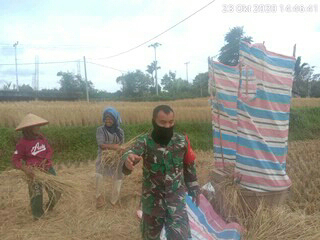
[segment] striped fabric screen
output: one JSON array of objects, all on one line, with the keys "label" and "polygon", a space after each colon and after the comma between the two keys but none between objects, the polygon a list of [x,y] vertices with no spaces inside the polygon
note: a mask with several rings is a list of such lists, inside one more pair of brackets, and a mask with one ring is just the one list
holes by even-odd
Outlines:
[{"label": "striped fabric screen", "polygon": [[292,183],[286,174],[286,160],[288,145],[288,133],[292,80],[295,58],[281,55],[267,51],[263,45],[251,45],[241,41],[240,48],[240,64],[234,68],[209,60],[209,70],[210,76],[209,87],[212,94],[212,114],[215,160],[217,169],[229,165],[235,165],[235,174],[242,186],[255,191],[278,191],[287,189]]},{"label": "striped fabric screen", "polygon": [[[209,90],[211,94],[212,125],[213,129],[214,156],[215,158],[215,167],[221,169],[227,166],[235,166],[236,160],[237,136],[237,102],[239,86],[239,80],[240,72],[238,67],[233,67],[222,64],[218,62],[212,61],[209,58]],[[247,77],[248,87],[244,90],[248,90],[248,95],[254,93],[255,84],[253,84],[255,80],[252,71],[241,70],[242,75]]]},{"label": "striped fabric screen", "polygon": [[[286,160],[288,148],[288,136],[291,93],[293,81],[293,73],[295,62],[295,58],[282,55],[267,51],[263,45],[252,45],[242,42],[240,43],[240,62],[244,67],[252,70],[256,79],[256,92],[254,96],[248,96],[241,91],[239,91],[237,107],[238,116],[237,127],[238,138],[237,143],[236,174],[240,179],[240,183],[242,186],[255,191],[278,191],[287,189],[292,184],[286,173]],[[240,88],[243,89],[245,86],[244,80],[242,79]]]}]

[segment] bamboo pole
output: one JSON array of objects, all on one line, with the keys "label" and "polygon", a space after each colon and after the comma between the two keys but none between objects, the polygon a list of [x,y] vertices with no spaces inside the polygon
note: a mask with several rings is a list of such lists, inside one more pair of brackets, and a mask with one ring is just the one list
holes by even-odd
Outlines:
[{"label": "bamboo pole", "polygon": [[[217,96],[213,96],[211,89],[210,91],[211,99],[217,98],[216,99],[217,103],[218,117],[218,126],[220,138],[220,144],[222,160],[223,170],[225,170],[225,163],[223,150],[222,143],[222,135],[220,121],[220,103],[219,99],[218,94],[214,94]],[[211,67],[212,71],[212,77],[214,80],[214,69],[215,68]],[[212,63],[212,59],[209,58],[209,65],[210,67]],[[214,84],[214,88],[215,93],[217,93],[216,88],[216,84]]]}]

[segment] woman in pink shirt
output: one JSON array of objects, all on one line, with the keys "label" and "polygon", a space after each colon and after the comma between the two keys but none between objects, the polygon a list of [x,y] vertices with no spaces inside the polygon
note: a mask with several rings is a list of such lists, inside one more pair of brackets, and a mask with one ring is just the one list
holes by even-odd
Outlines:
[{"label": "woman in pink shirt", "polygon": [[[45,137],[39,132],[40,126],[48,124],[48,121],[33,114],[26,115],[16,129],[16,131],[21,130],[23,135],[16,146],[16,149],[13,155],[12,161],[15,168],[17,169],[21,169],[29,178],[28,184],[30,200],[33,218],[38,219],[44,214],[43,203],[43,197],[42,184],[36,181],[35,182],[33,168],[36,167],[53,175],[57,175],[52,165],[52,159],[53,151]],[[61,194],[55,190],[46,188],[48,194],[49,200],[46,206],[45,210],[52,210],[59,199]]]}]

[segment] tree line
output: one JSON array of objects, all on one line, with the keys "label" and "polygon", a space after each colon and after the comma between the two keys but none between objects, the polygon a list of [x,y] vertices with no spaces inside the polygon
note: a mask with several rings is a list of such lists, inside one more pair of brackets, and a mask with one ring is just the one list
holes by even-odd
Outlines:
[{"label": "tree line", "polygon": [[[91,99],[115,99],[144,100],[171,99],[208,96],[208,72],[200,73],[190,82],[179,77],[172,71],[165,73],[158,84],[159,96],[156,96],[155,75],[155,71],[162,68],[154,61],[147,65],[145,72],[139,69],[122,75],[116,78],[116,82],[121,85],[121,90],[111,93],[96,89],[91,81],[86,82],[81,75],[77,75],[71,72],[58,72],[56,76],[60,77],[59,83],[60,89],[43,89],[39,92],[45,94],[63,94],[66,96],[75,96],[80,99],[85,99],[86,95],[86,88],[88,88],[89,95]],[[297,57],[294,72],[294,79],[292,91],[294,96],[307,97],[320,97],[320,73],[315,73],[315,66],[302,62],[302,56]],[[226,65],[235,66],[239,63],[239,55],[240,41],[244,41],[249,43],[253,43],[253,37],[245,35],[243,27],[234,27],[224,36],[225,44],[220,50],[218,57],[218,61]],[[34,91],[30,86],[25,84],[19,87],[19,91],[32,94]],[[11,83],[6,83],[3,88],[4,91],[15,90],[11,87]]]},{"label": "tree line", "polygon": [[[91,81],[85,81],[81,75],[77,75],[71,72],[58,72],[56,76],[60,77],[59,84],[60,85],[59,89],[43,89],[35,92],[31,86],[24,84],[19,87],[19,96],[40,96],[43,98],[44,95],[52,96],[56,95],[59,98],[65,99],[69,97],[73,99],[86,99],[86,89],[87,87],[90,99],[95,99],[136,100],[143,100],[172,99],[208,96],[208,73],[201,73],[196,76],[192,83],[177,77],[175,72],[170,71],[164,75],[158,89],[160,94],[157,98],[153,75],[147,72],[142,72],[140,69],[135,71],[126,73],[125,75],[119,76],[116,80],[117,83],[122,85],[121,90],[113,93],[96,89]],[[4,90],[13,92],[15,89],[5,85]]]}]

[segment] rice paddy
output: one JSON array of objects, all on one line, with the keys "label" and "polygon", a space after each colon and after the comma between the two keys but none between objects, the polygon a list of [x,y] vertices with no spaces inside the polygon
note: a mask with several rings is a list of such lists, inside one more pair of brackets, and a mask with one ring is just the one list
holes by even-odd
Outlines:
[{"label": "rice paddy", "polygon": [[[141,177],[142,172],[140,164],[132,174],[125,178],[121,192],[120,200],[114,207],[109,203],[100,210],[95,210],[95,177],[94,162],[84,163],[77,167],[60,165],[56,167],[60,179],[71,180],[81,186],[75,198],[62,197],[55,209],[36,222],[32,221],[26,183],[22,178],[9,176],[7,171],[0,174],[0,189],[1,193],[0,204],[0,231],[1,239],[11,240],[22,239],[132,239],[140,239],[139,220],[136,215],[136,211],[139,207],[142,178]],[[249,221],[243,223],[246,228],[245,239],[319,239],[320,225],[320,174],[318,174],[319,162],[320,140],[296,142],[289,143],[288,173],[293,183],[290,196],[284,206],[273,210],[259,208]],[[213,168],[213,154],[209,152],[197,152],[197,172],[201,186],[210,180],[210,172]],[[106,196],[108,200],[111,195],[111,181],[106,180]]]},{"label": "rice paddy", "polygon": [[[61,126],[78,126],[99,125],[101,122],[101,114],[104,108],[108,106],[114,106],[120,112],[123,122],[130,124],[150,122],[153,108],[160,104],[169,104],[175,111],[177,121],[192,122],[211,122],[211,113],[208,98],[198,98],[196,99],[188,99],[165,102],[91,102],[89,103],[81,101],[75,102],[46,102],[42,101],[20,102],[0,102],[0,127],[15,127],[26,114],[30,112],[49,120],[50,124]],[[307,107],[320,107],[320,98],[310,98],[306,99],[298,98],[292,98],[292,106],[296,108]]]},{"label": "rice paddy", "polygon": [[44,102],[40,101],[36,102],[18,102],[8,103],[4,102],[0,103],[0,127],[15,127],[27,113],[31,112],[44,118],[49,120],[50,124],[60,126],[80,126],[97,125],[101,124],[101,115],[104,109],[108,106],[113,106],[120,112],[123,122],[130,124],[149,122],[151,121],[152,111],[154,107],[160,104],[169,104],[175,111],[177,121],[198,122],[211,121],[211,115],[210,106],[207,98],[201,98],[203,99],[180,100],[169,102],[94,102],[90,103],[84,102]]},{"label": "rice paddy", "polygon": [[[0,174],[0,238],[6,240],[43,239],[79,240],[86,239],[140,239],[139,220],[136,215],[136,211],[139,207],[142,179],[141,163],[132,174],[124,179],[119,202],[114,207],[109,201],[104,208],[97,210],[95,206],[95,166],[94,161],[89,161],[67,166],[62,164],[55,167],[59,176],[57,184],[65,191],[56,207],[38,221],[33,221],[30,208],[27,184],[20,173],[10,171],[5,171]],[[320,177],[319,170],[320,140],[315,140],[289,142],[289,153],[287,161],[287,172],[292,181],[289,198],[283,206],[272,210],[261,207],[245,221],[240,221],[245,228],[244,239],[256,239],[260,240],[271,239],[320,239]],[[157,104],[168,103],[175,111],[177,120],[188,122],[211,122],[210,108],[207,97],[202,99],[180,100],[169,102],[95,102],[91,103],[81,102],[30,102],[0,103],[0,127],[15,127],[26,113],[31,112],[49,120],[51,124],[58,126],[96,126],[101,124],[101,113],[106,106],[115,106],[121,114],[124,123],[133,124],[137,123],[150,122],[152,110]],[[201,187],[210,180],[210,173],[214,167],[213,156],[212,152],[197,152],[197,173]],[[309,108],[320,107],[320,99],[292,99],[293,108]],[[105,187],[107,200],[111,198],[111,180],[106,179]],[[47,201],[46,193],[44,193],[45,201]]]}]

